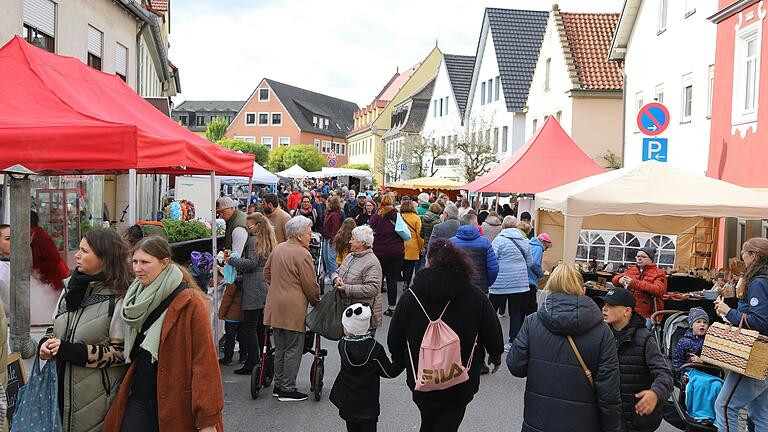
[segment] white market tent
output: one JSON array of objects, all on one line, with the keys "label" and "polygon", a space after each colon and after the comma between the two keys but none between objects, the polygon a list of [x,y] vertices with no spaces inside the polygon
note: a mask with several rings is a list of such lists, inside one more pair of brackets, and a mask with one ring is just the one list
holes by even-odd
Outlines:
[{"label": "white market tent", "polygon": [[[563,261],[574,263],[581,230],[586,218],[609,215],[617,217],[631,215],[647,217],[641,224],[651,228],[665,225],[670,219],[652,219],[661,217],[682,218],[713,218],[732,217],[755,220],[768,218],[768,193],[742,187],[655,161],[648,161],[637,167],[624,168],[589,177],[536,194],[536,208],[543,210],[539,216],[546,216],[545,212],[560,212],[563,218],[562,229]],[[545,232],[541,225],[536,231]]]},{"label": "white market tent", "polygon": [[346,176],[360,178],[365,178],[369,179],[372,178],[372,174],[368,171],[348,168],[339,168],[323,167],[321,171],[307,172],[306,177],[319,179],[320,178],[329,178]]},{"label": "white market tent", "polygon": [[[270,185],[278,183],[279,179],[276,175],[271,173],[266,169],[254,161],[253,173],[251,179],[251,183],[256,184]],[[248,184],[248,180],[246,177],[224,176],[218,176],[222,184],[227,184],[244,185]]]},{"label": "white market tent", "polygon": [[301,167],[297,164],[296,164],[285,170],[275,173],[277,176],[290,178],[294,179],[307,177],[308,172]]}]

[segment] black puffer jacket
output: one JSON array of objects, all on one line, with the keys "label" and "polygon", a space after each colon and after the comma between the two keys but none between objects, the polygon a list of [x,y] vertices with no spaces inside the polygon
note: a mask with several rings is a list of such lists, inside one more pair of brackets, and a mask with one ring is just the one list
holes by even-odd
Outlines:
[{"label": "black puffer jacket", "polygon": [[[413,401],[453,404],[470,402],[478,390],[480,370],[486,349],[493,364],[500,364],[504,341],[500,324],[494,309],[486,296],[472,284],[467,274],[443,268],[426,267],[418,272],[411,288],[433,320],[437,318],[450,300],[450,304],[443,315],[443,320],[460,338],[462,362],[466,367],[476,336],[477,344],[469,373],[469,380],[447,389],[428,392],[413,392]],[[412,367],[407,350],[407,344],[410,344],[412,358],[418,369],[419,351],[428,320],[410,290],[405,292],[399,300],[396,311],[390,325],[387,340],[393,363],[406,365],[407,377],[407,385],[413,391],[415,386]]]},{"label": "black puffer jacket", "polygon": [[[673,387],[673,378],[672,373],[661,354],[655,338],[651,332],[645,326],[645,318],[634,312],[630,322],[625,328],[618,332],[614,332],[618,353],[621,376],[621,396],[623,417],[627,432],[646,432],[655,431],[659,426],[662,420],[664,402],[668,399]],[[635,405],[638,400],[634,395],[641,391],[649,389],[653,391],[658,395],[657,407],[652,414],[645,416],[638,416],[635,411]]]},{"label": "black puffer jacket", "polygon": [[[622,432],[621,418],[619,368],[613,334],[607,325],[603,323],[603,316],[594,301],[587,297],[555,293],[549,295],[537,313],[527,317],[507,357],[507,364],[512,374],[518,377],[527,377],[524,404],[523,432],[572,432],[576,431],[605,432]],[[590,384],[565,335],[572,336],[584,361],[594,377],[594,389]]]}]

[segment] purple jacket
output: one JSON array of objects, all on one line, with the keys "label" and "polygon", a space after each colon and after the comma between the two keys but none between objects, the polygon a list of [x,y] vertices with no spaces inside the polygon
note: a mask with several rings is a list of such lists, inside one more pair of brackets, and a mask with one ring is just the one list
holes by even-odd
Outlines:
[{"label": "purple jacket", "polygon": [[378,212],[373,214],[368,221],[369,226],[374,230],[374,236],[373,251],[378,258],[386,258],[404,255],[404,244],[403,240],[395,231],[395,224],[398,212],[394,208],[383,218],[379,216]]}]

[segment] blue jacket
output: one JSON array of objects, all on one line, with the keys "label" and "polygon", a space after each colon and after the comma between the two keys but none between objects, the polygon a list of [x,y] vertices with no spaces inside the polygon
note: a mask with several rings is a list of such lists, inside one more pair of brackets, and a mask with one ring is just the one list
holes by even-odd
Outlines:
[{"label": "blue jacket", "polygon": [[544,272],[542,268],[542,263],[544,250],[544,246],[537,237],[534,237],[529,240],[529,246],[532,259],[532,263],[528,268],[528,285],[538,288],[538,280],[544,277]]},{"label": "blue jacket", "polygon": [[[496,256],[489,240],[481,236],[478,228],[470,225],[459,226],[456,236],[450,238],[450,241],[456,246],[467,252],[474,265],[473,283],[485,293],[487,293],[489,288],[496,280],[499,272],[499,268]],[[438,225],[435,230],[440,226]]]},{"label": "blue jacket", "polygon": [[684,336],[679,339],[675,348],[673,360],[673,369],[678,373],[683,365],[690,362],[690,355],[694,354],[700,357],[704,341],[704,336],[697,336],[692,333],[692,330],[688,329],[684,335]]},{"label": "blue jacket", "polygon": [[738,325],[740,321],[742,314],[746,314],[747,318],[747,323],[750,329],[758,331],[760,334],[768,336],[768,277],[761,275],[751,280],[748,286],[747,296],[739,300],[737,309],[731,309],[726,316],[727,320],[734,325]]},{"label": "blue jacket", "polygon": [[499,277],[489,290],[493,294],[513,294],[526,292],[530,289],[529,284],[528,269],[533,263],[532,257],[530,253],[528,239],[523,235],[521,231],[515,228],[506,228],[501,231],[492,242],[492,246],[496,254],[499,265]]}]

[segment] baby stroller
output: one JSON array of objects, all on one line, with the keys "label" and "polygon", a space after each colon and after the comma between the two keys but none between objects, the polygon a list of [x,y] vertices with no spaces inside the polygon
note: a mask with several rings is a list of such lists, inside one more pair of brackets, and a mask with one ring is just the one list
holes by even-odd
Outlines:
[{"label": "baby stroller", "polygon": [[[681,368],[680,372],[674,374],[674,386],[671,401],[667,401],[664,410],[664,420],[676,428],[689,432],[718,432],[711,420],[698,420],[689,415],[686,406],[686,387],[688,383],[688,376],[684,373],[693,368],[723,378],[725,374],[721,368],[709,364],[693,363],[686,363]],[[680,338],[684,336],[688,328],[688,313],[675,310],[662,310],[654,313],[651,318],[653,325],[653,332],[660,346],[660,350],[671,370],[672,369],[675,348]]]},{"label": "baby stroller", "polygon": [[320,295],[324,294],[324,279],[325,275],[322,256],[321,237],[319,233],[312,232],[312,236],[310,241],[309,250],[313,260],[318,284],[320,288]]}]

